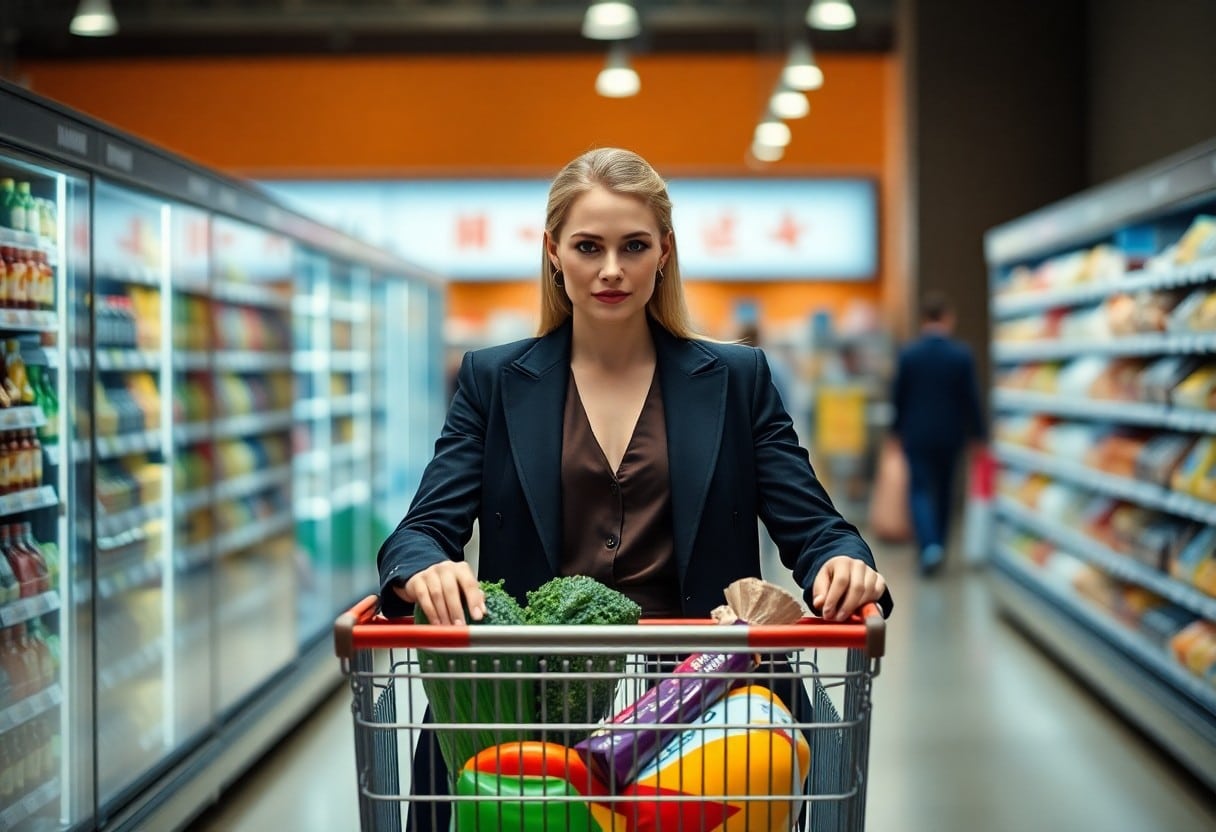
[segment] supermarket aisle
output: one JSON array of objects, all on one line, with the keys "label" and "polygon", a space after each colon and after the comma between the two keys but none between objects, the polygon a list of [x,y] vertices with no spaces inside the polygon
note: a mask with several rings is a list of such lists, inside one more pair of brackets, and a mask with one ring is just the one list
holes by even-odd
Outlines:
[{"label": "supermarket aisle", "polygon": [[[1102,829],[1106,832],[1184,831],[1216,829],[1216,804],[1170,763],[994,614],[981,575],[952,564],[940,578],[923,584],[915,575],[910,552],[894,550],[877,552],[895,590],[898,605],[888,641],[888,657],[876,682],[868,824],[869,829],[936,832]],[[197,832],[261,832],[272,828],[295,832],[334,832],[358,829],[349,699],[345,687],[191,828]]]}]

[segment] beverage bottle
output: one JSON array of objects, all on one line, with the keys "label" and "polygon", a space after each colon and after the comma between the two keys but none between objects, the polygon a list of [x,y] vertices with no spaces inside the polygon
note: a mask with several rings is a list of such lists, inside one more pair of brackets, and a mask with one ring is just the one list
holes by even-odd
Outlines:
[{"label": "beverage bottle", "polygon": [[22,308],[32,310],[38,307],[36,302],[38,287],[41,278],[38,260],[41,253],[31,249],[19,249],[18,252],[24,261],[26,267],[24,277],[25,284],[24,293],[25,300]]},{"label": "beverage bottle", "polygon": [[38,394],[37,398],[45,416],[45,423],[39,429],[39,433],[43,442],[47,444],[56,444],[58,440],[58,403],[53,380],[49,371],[41,367],[30,367],[31,371],[37,368]]},{"label": "beverage bottle", "polygon": [[36,401],[34,392],[29,380],[24,360],[21,355],[20,340],[11,337],[7,342],[6,364],[7,374],[12,381],[14,386],[19,392],[19,401],[21,405],[28,406],[33,405]]},{"label": "beverage bottle", "polygon": [[14,462],[9,457],[7,442],[4,435],[0,435],[0,495],[12,493],[13,489]]},{"label": "beverage bottle", "polygon": [[12,688],[12,695],[13,701],[20,701],[28,695],[29,681],[26,674],[26,666],[18,652],[14,638],[14,628],[10,627],[0,631],[0,662],[3,666],[9,678]]},{"label": "beverage bottle", "polygon": [[57,205],[53,199],[46,199],[44,205],[45,217],[43,227],[43,234],[50,241],[55,244],[58,240],[57,215]]},{"label": "beverage bottle", "polygon": [[20,582],[7,557],[0,550],[0,604],[6,604],[18,599],[20,595]]},{"label": "beverage bottle", "polygon": [[44,690],[50,687],[56,682],[57,670],[49,648],[45,641],[45,630],[39,619],[34,619],[29,626],[29,637],[32,648],[38,660],[39,676],[39,689]]},{"label": "beverage bottle", "polygon": [[44,465],[42,444],[39,439],[35,430],[29,428],[26,432],[26,440],[29,442],[31,450],[31,460],[32,470],[30,483],[32,488],[36,488],[41,486],[43,482],[44,470]]},{"label": "beverage bottle", "polygon": [[9,247],[0,247],[0,308],[8,308],[9,304],[9,268],[8,263],[11,258],[8,254]]},{"label": "beverage bottle", "polygon": [[48,592],[51,588],[49,573],[49,569],[39,545],[32,535],[32,524],[28,521],[23,521],[12,533],[16,544],[21,546],[33,562],[38,577],[37,592]]},{"label": "beverage bottle", "polygon": [[12,545],[10,525],[2,525],[0,529],[0,548],[7,560],[19,583],[19,597],[28,597],[34,594],[37,583],[37,576],[23,549]]},{"label": "beverage bottle", "polygon": [[25,231],[24,205],[19,200],[14,179],[6,177],[0,180],[0,225],[19,231]]},{"label": "beverage bottle", "polygon": [[12,758],[10,767],[12,779],[13,794],[16,799],[24,795],[27,790],[24,773],[24,763],[25,751],[22,733],[18,730],[13,732],[14,736],[10,742]]},{"label": "beverage bottle", "polygon": [[17,183],[17,197],[24,220],[24,229],[19,229],[35,234],[39,234],[40,224],[37,214],[37,207],[32,196],[30,183],[26,181]]},{"label": "beverage bottle", "polygon": [[44,560],[47,566],[49,586],[53,591],[59,587],[60,562],[58,546],[54,541],[39,542],[39,547],[42,552]]},{"label": "beverage bottle", "polygon": [[25,752],[23,759],[23,773],[27,791],[35,789],[40,783],[39,775],[41,758],[33,731],[34,727],[31,722],[26,722],[20,727],[24,734]]},{"label": "beverage bottle", "polygon": [[23,490],[20,461],[18,457],[18,444],[15,437],[15,432],[11,431],[0,436],[0,450],[3,454],[6,461],[8,472],[8,492],[13,493]]},{"label": "beverage bottle", "polygon": [[16,482],[17,490],[27,490],[32,488],[33,470],[31,455],[32,447],[29,443],[25,431],[11,431],[15,448],[14,456],[16,461]]},{"label": "beverage bottle", "polygon": [[17,309],[27,308],[28,298],[28,265],[24,250],[10,247],[11,257],[8,264],[9,276],[9,307]]},{"label": "beverage bottle", "polygon": [[16,797],[14,781],[12,773],[12,756],[14,750],[11,743],[3,741],[0,745],[0,806],[8,807],[16,803]]}]

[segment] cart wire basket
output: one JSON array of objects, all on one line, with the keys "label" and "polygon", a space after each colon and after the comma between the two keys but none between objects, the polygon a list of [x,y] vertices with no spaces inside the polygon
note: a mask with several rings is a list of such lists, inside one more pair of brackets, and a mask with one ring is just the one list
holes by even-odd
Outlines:
[{"label": "cart wire basket", "polygon": [[885,623],[874,604],[842,624],[807,618],[788,626],[719,625],[710,619],[645,621],[635,626],[416,626],[411,618],[385,619],[377,613],[377,597],[370,596],[336,619],[335,648],[351,687],[361,828],[365,832],[760,832],[864,830],[872,687],[885,646]]}]

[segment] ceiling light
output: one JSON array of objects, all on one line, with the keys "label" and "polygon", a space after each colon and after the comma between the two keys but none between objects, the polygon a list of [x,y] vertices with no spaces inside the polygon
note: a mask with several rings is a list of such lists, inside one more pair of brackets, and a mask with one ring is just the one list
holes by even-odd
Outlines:
[{"label": "ceiling light", "polygon": [[796,41],[791,46],[787,62],[782,74],[782,80],[787,87],[794,90],[812,90],[823,86],[824,74],[817,64],[810,46],[806,41]]},{"label": "ceiling light", "polygon": [[629,2],[613,2],[594,2],[587,9],[582,26],[582,34],[585,38],[597,40],[622,40],[636,37],[641,30],[636,10]]},{"label": "ceiling light", "polygon": [[626,50],[621,46],[614,46],[610,51],[604,68],[597,77],[595,86],[597,93],[604,97],[617,98],[632,97],[640,91],[640,78],[634,69],[630,66]]},{"label": "ceiling light", "polygon": [[824,30],[843,30],[853,28],[856,24],[856,15],[848,0],[813,0],[807,12],[806,19],[807,24],[814,28]]},{"label": "ceiling light", "polygon": [[762,162],[775,162],[780,160],[784,154],[784,147],[780,146],[768,145],[757,142],[753,142],[750,152],[755,159]]},{"label": "ceiling light", "polygon": [[810,105],[805,94],[801,91],[782,88],[777,89],[770,100],[770,108],[775,116],[785,120],[803,118],[809,113]]},{"label": "ceiling light", "polygon": [[82,36],[102,37],[115,35],[118,30],[118,25],[110,4],[110,0],[81,0],[76,12],[70,24],[70,32],[75,35]]},{"label": "ceiling light", "polygon": [[754,135],[754,143],[774,147],[785,147],[791,142],[791,132],[789,126],[770,115],[756,127]]}]

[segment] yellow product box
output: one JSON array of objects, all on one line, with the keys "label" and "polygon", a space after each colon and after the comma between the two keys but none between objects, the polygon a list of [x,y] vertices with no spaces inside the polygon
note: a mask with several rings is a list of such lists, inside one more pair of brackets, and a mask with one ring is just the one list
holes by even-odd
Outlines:
[{"label": "yellow product box", "polygon": [[1171,398],[1173,406],[1195,409],[1207,409],[1209,399],[1216,386],[1216,366],[1209,365],[1199,368],[1188,376],[1174,388],[1171,394]]},{"label": "yellow product box", "polygon": [[1191,263],[1198,259],[1201,253],[1207,250],[1211,245],[1210,240],[1216,237],[1216,217],[1201,215],[1195,218],[1175,247],[1175,263]]},{"label": "yellow product box", "polygon": [[1176,491],[1187,494],[1195,495],[1201,478],[1211,467],[1213,462],[1216,458],[1216,438],[1205,436],[1198,440],[1193,448],[1176,470],[1171,480],[1171,487]]}]

